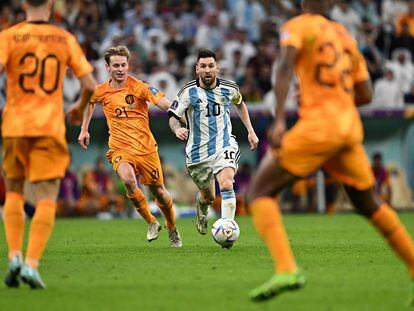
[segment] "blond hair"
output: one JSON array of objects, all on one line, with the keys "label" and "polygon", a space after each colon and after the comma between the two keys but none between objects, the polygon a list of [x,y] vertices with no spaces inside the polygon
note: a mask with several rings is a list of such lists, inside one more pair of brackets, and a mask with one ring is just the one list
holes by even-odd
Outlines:
[{"label": "blond hair", "polygon": [[110,57],[113,56],[125,56],[128,61],[130,57],[130,53],[127,47],[125,46],[114,46],[116,47],[111,47],[106,50],[104,54],[104,58],[107,64],[109,65],[110,63]]}]

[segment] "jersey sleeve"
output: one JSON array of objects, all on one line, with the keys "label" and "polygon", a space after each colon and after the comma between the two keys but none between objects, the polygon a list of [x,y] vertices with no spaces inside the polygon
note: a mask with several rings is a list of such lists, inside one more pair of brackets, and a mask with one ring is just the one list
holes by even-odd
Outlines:
[{"label": "jersey sleeve", "polygon": [[9,38],[6,31],[2,31],[1,33],[0,31],[0,64],[5,65],[7,64],[9,55],[9,42],[10,44]]},{"label": "jersey sleeve", "polygon": [[233,93],[231,98],[231,102],[232,104],[237,105],[241,104],[242,100],[242,96],[239,90],[237,88],[237,90],[235,89]]},{"label": "jersey sleeve", "polygon": [[284,47],[288,46],[292,46],[298,49],[298,50],[302,49],[303,45],[303,39],[304,35],[302,30],[302,26],[299,20],[291,20],[284,25],[282,26],[280,38],[280,45]]},{"label": "jersey sleeve", "polygon": [[101,104],[102,100],[100,94],[100,90],[99,86],[96,86],[94,92],[91,97],[90,99],[90,103],[93,104]]},{"label": "jersey sleeve", "polygon": [[156,104],[160,99],[164,97],[164,93],[160,91],[156,88],[152,86],[145,83],[144,82],[142,89],[142,93],[141,93],[146,100],[146,101],[152,103],[150,104],[156,105]]},{"label": "jersey sleeve", "polygon": [[188,90],[183,92],[178,96],[176,98],[173,102],[168,110],[169,117],[170,116],[172,116],[178,118],[176,119],[181,119],[185,112],[188,108],[190,104],[190,100]]},{"label": "jersey sleeve", "polygon": [[357,83],[366,81],[370,79],[369,74],[367,67],[367,65],[363,56],[359,51],[356,51],[355,61],[354,70],[354,82]]},{"label": "jersey sleeve", "polygon": [[69,60],[68,65],[73,71],[76,77],[81,77],[93,71],[93,67],[87,60],[79,44],[74,36],[68,33],[68,44]]}]

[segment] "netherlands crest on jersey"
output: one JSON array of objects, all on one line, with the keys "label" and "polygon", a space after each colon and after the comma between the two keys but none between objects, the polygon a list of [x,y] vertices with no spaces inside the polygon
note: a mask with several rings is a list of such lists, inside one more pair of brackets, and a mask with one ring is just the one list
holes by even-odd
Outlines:
[{"label": "netherlands crest on jersey", "polygon": [[129,94],[125,96],[125,100],[128,105],[132,105],[134,102],[134,95],[130,94]]}]

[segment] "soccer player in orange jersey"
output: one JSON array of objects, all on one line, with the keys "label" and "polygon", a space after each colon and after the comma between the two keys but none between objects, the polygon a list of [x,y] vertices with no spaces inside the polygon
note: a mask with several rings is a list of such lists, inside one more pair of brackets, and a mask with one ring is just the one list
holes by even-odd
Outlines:
[{"label": "soccer player in orange jersey", "polygon": [[[326,18],[331,6],[331,0],[304,0],[302,3],[305,13],[288,21],[281,30],[281,58],[277,73],[275,89],[277,103],[276,116],[270,136],[274,150],[266,155],[253,178],[247,197],[248,203],[256,228],[268,247],[275,263],[275,275],[267,282],[252,291],[249,296],[254,300],[264,300],[288,290],[297,289],[304,285],[305,279],[298,269],[283,225],[278,203],[274,198],[284,187],[322,167],[334,178],[343,184],[356,210],[371,221],[405,263],[414,282],[414,247],[411,239],[393,209],[379,198],[373,190],[374,180],[368,159],[362,144],[363,138],[363,128],[356,106],[369,103],[372,97],[372,89],[365,62],[358,50],[357,44],[342,26]],[[286,127],[284,107],[291,79],[295,70],[300,82],[300,116],[293,128],[286,132]]]},{"label": "soccer player in orange jersey", "polygon": [[91,104],[85,115],[78,140],[83,149],[87,149],[90,138],[88,128],[96,102],[102,106],[106,117],[109,129],[109,150],[106,155],[113,167],[124,183],[128,196],[141,216],[145,219],[148,225],[147,240],[150,242],[158,238],[158,232],[162,227],[150,212],[147,200],[138,186],[137,175],[139,175],[141,184],[146,185],[155,197],[155,201],[165,217],[171,247],[182,247],[182,242],[176,226],[172,198],[164,186],[162,170],[157,150],[157,144],[149,128],[148,101],[165,111],[169,108],[170,102],[164,98],[164,94],[155,88],[133,77],[128,75],[128,70],[130,54],[125,46],[110,47],[104,55],[110,80],[97,86],[91,100]]},{"label": "soccer player in orange jersey", "polygon": [[[69,157],[65,137],[65,124],[63,106],[62,86],[67,65],[71,68],[83,85],[81,100],[69,109],[72,116],[79,118],[90,98],[96,84],[91,73],[93,69],[86,59],[74,36],[62,29],[48,23],[53,5],[53,0],[26,0],[23,5],[26,12],[26,21],[9,28],[0,33],[0,72],[6,71],[7,77],[7,101],[2,117],[3,164],[5,173],[7,193],[4,208],[4,218],[5,230],[8,247],[9,266],[5,281],[7,287],[18,287],[20,278],[33,289],[46,287],[37,270],[41,257],[51,233],[54,224],[56,204],[60,181],[69,163]],[[24,231],[23,184],[26,179],[32,183],[36,200],[36,208],[31,224],[24,264],[22,260],[22,248]]]}]

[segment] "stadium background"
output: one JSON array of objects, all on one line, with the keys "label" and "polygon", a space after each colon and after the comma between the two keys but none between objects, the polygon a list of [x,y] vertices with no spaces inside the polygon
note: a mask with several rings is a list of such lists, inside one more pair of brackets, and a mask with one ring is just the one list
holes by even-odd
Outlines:
[{"label": "stadium background", "polygon": [[[94,66],[97,82],[103,82],[107,77],[104,61],[101,56],[107,47],[120,44],[128,46],[132,53],[130,73],[164,91],[168,99],[173,100],[177,92],[186,81],[194,78],[194,64],[197,50],[202,47],[213,49],[219,57],[222,76],[236,81],[249,108],[254,126],[262,143],[257,152],[249,152],[244,126],[237,118],[233,118],[233,127],[242,149],[241,163],[248,163],[252,172],[267,147],[266,130],[273,113],[272,74],[278,59],[278,29],[283,22],[299,12],[300,1],[241,0],[193,1],[120,1],[56,0],[53,22],[67,29],[76,35],[88,58]],[[393,167],[390,172],[394,206],[401,208],[412,207],[411,192],[414,188],[414,145],[409,142],[414,140],[413,113],[410,103],[414,102],[414,67],[412,60],[414,45],[414,1],[364,0],[348,1],[338,1],[331,13],[332,18],[344,23],[356,37],[366,58],[375,87],[374,102],[361,110],[366,132],[365,145],[370,156],[377,152],[382,152],[385,164]],[[87,173],[92,170],[97,159],[104,158],[107,146],[107,128],[102,112],[99,108],[91,123],[91,145],[86,153],[77,144],[78,127],[68,127],[68,138],[72,155],[71,170],[76,173],[78,181],[78,191],[82,193]],[[151,109],[150,123],[165,165],[182,178],[186,176],[184,165],[184,147],[169,130],[167,115],[156,109]],[[24,19],[24,14],[20,8],[20,1],[2,0],[0,6],[0,30]],[[79,84],[69,71],[64,86],[65,103],[70,105],[79,95]],[[294,82],[288,103],[289,124],[296,120],[296,90]],[[5,76],[0,79],[0,106],[5,104]],[[119,182],[106,163],[106,168],[115,185]],[[192,196],[182,201],[192,204],[193,192],[190,187],[187,191]],[[177,187],[177,180],[173,180],[166,186]],[[399,54],[404,54],[405,62],[398,61]],[[393,73],[392,79],[386,78],[388,71]]]}]

